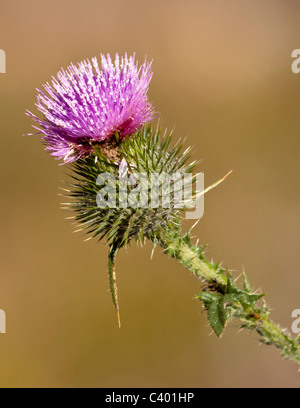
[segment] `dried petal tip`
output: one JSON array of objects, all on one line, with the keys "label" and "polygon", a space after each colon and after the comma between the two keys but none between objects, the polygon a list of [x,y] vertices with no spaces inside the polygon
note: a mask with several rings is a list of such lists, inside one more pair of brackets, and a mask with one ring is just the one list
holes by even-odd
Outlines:
[{"label": "dried petal tip", "polygon": [[146,59],[143,65],[139,68],[134,55],[129,57],[125,54],[121,59],[117,54],[113,63],[109,54],[105,56],[101,54],[102,71],[100,70],[97,59],[93,57],[92,64],[89,60],[80,62],[77,66],[72,64],[66,70],[62,69],[52,81],[44,86],[46,93],[38,89],[37,104],[38,110],[43,113],[44,117],[40,119],[29,111],[25,111],[40,127],[33,126],[41,135],[47,150],[58,159],[62,159],[65,163],[72,162],[84,156],[88,156],[93,150],[94,145],[105,141],[118,134],[120,141],[134,134],[145,124],[151,121],[154,117],[154,107],[148,100],[148,89],[152,77],[151,64]]}]

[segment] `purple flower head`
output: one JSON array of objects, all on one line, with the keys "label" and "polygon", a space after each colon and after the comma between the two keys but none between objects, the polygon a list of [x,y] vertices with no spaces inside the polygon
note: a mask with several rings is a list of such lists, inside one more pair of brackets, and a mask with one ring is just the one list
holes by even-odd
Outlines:
[{"label": "purple flower head", "polygon": [[80,62],[77,66],[72,64],[65,70],[61,69],[56,78],[52,76],[52,86],[48,82],[44,87],[47,93],[38,89],[37,108],[43,113],[44,118],[40,119],[29,111],[25,113],[38,123],[39,127],[33,126],[41,135],[47,150],[58,159],[63,159],[65,163],[74,161],[83,156],[90,154],[93,150],[93,145],[107,140],[117,133],[121,141],[134,134],[145,124],[154,118],[154,108],[148,100],[147,93],[152,76],[151,65],[146,59],[143,65],[139,68],[134,55],[129,57],[125,54],[121,59],[117,53],[113,63],[109,54],[105,56],[101,54],[102,70],[100,70],[97,59],[93,57],[92,64],[89,60]]}]

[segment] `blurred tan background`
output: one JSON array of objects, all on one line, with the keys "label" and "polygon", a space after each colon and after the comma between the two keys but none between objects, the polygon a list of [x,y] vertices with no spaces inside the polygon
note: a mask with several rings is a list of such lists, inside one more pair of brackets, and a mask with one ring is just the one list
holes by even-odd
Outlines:
[{"label": "blurred tan background", "polygon": [[103,244],[85,243],[76,235],[60,209],[59,186],[66,170],[45,153],[37,137],[21,137],[31,131],[31,121],[23,115],[26,108],[34,109],[36,87],[40,87],[63,66],[104,53],[135,53],[142,63],[145,54],[154,61],[150,96],[161,115],[163,126],[171,129],[175,124],[175,137],[188,136],[188,143],[195,145],[195,157],[201,158],[207,186],[233,168],[234,173],[225,183],[206,196],[206,213],[194,233],[209,245],[209,255],[238,272],[245,268],[253,285],[266,291],[268,302],[274,309],[274,319],[286,327],[292,327],[292,310],[300,308],[299,202],[300,137],[300,76],[291,72],[291,52],[300,46],[299,1],[285,0],[151,0],[88,0],[16,1],[0,0],[0,46],[7,54],[7,74],[0,76],[0,106],[1,128],[0,171],[1,183],[0,308],[7,313],[7,335],[0,335],[0,387],[299,387],[300,379],[297,366],[281,359],[276,349],[259,346],[256,334],[239,333],[235,323],[230,325],[221,341],[212,335],[201,305],[192,298],[201,288],[200,283],[178,264],[157,251],[154,260],[150,261],[151,248],[139,249],[134,245],[120,256],[118,264],[122,327],[119,331],[109,292],[106,268],[107,250]]}]

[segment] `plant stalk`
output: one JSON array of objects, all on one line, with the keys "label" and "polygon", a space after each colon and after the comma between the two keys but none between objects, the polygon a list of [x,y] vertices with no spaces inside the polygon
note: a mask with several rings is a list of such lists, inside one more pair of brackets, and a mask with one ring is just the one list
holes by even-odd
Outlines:
[{"label": "plant stalk", "polygon": [[241,327],[251,331],[255,330],[259,334],[261,342],[269,346],[274,345],[281,351],[282,357],[293,361],[300,364],[300,336],[294,337],[290,336],[286,330],[282,329],[271,320],[270,315],[270,311],[263,298],[263,294],[253,293],[245,274],[244,277],[244,289],[238,288],[232,277],[227,271],[219,265],[208,261],[205,257],[205,248],[192,244],[190,234],[182,235],[178,229],[176,232],[170,230],[165,232],[158,238],[158,242],[162,247],[166,254],[176,259],[185,267],[206,284],[205,288],[201,294],[197,296],[197,299],[202,300],[208,313],[208,317],[211,325],[215,332],[220,338],[228,321],[233,318],[238,319],[241,323]]}]

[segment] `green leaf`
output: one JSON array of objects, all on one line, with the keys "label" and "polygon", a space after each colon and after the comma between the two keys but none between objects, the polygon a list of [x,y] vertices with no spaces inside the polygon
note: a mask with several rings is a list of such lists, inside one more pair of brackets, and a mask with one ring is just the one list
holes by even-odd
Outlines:
[{"label": "green leaf", "polygon": [[228,274],[227,277],[227,292],[228,294],[239,293],[239,290],[235,287],[234,283],[234,279],[233,279],[232,275]]},{"label": "green leaf", "polygon": [[233,301],[238,302],[245,306],[245,305],[253,307],[259,300],[265,296],[265,294],[258,294],[252,293],[252,291],[249,283],[245,275],[244,276],[244,290],[241,290],[236,287],[234,283],[233,277],[229,274],[228,273],[227,288],[227,294],[235,295],[233,297]]},{"label": "green leaf", "polygon": [[245,292],[250,293],[252,292],[252,290],[249,282],[246,275],[244,273],[243,276],[243,284]]},{"label": "green leaf", "polygon": [[209,323],[216,334],[220,338],[223,333],[224,329],[228,320],[228,315],[225,307],[224,306],[224,298],[222,295],[204,292],[197,297],[204,302],[205,307],[207,310]]},{"label": "green leaf", "polygon": [[115,262],[118,249],[115,245],[110,248],[108,259],[108,269],[109,279],[110,289],[112,297],[113,302],[116,309],[119,327],[121,327],[120,316],[119,306],[118,295],[118,290],[117,286],[116,277]]}]

